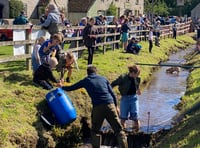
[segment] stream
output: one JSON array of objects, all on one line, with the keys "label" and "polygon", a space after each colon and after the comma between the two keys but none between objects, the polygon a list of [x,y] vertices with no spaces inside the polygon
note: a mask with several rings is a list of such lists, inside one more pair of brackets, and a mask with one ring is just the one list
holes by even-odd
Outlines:
[{"label": "stream", "polygon": [[[189,76],[189,71],[181,68],[179,74],[175,73],[172,74],[166,73],[166,69],[170,68],[169,67],[163,66],[164,67],[161,66],[157,72],[153,73],[151,81],[149,85],[147,86],[139,97],[139,114],[141,125],[141,131],[148,133],[153,133],[157,132],[161,129],[168,129],[172,127],[173,118],[177,115],[178,111],[173,107],[179,103],[181,98],[184,94],[186,90],[187,80],[188,74]],[[171,55],[170,55],[169,59],[166,63],[184,64],[185,63],[184,56],[189,52],[191,52],[192,48],[190,48],[186,50],[181,50]]]},{"label": "stream", "polygon": [[[144,89],[141,95],[139,97],[138,95],[139,101],[139,119],[141,123],[141,126],[140,131],[141,131],[147,134],[151,133],[155,133],[162,129],[167,129],[165,130],[172,128],[173,117],[177,116],[178,111],[173,107],[179,103],[181,98],[184,94],[186,90],[187,80],[188,74],[189,76],[189,71],[181,68],[179,74],[174,73],[172,74],[166,73],[166,69],[170,68],[165,66],[160,66],[160,68],[152,74],[151,81]],[[173,63],[177,65],[178,64],[183,64],[185,63],[184,56],[192,50],[192,47],[188,48],[189,49],[179,51],[170,55],[169,60],[164,63],[165,64]],[[126,123],[127,131],[131,130],[132,125],[132,121],[127,119]],[[107,129],[109,125],[107,124],[103,124],[107,126],[103,126],[102,129],[103,131]],[[156,63],[151,63],[154,64]]]}]

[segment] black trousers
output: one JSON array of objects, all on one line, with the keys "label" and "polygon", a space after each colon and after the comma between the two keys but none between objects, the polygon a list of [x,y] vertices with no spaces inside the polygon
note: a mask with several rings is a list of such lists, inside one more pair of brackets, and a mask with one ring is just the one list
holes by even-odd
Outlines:
[{"label": "black trousers", "polygon": [[152,51],[153,45],[153,41],[151,40],[149,40],[149,53],[153,52]]},{"label": "black trousers", "polygon": [[95,47],[88,47],[88,65],[92,64],[93,60],[93,56]]}]

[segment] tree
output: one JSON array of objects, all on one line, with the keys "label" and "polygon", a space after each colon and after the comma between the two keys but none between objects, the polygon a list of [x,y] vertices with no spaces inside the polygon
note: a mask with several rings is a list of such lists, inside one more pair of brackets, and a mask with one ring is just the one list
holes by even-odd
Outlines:
[{"label": "tree", "polygon": [[163,16],[167,16],[169,14],[167,5],[166,4],[163,0],[161,0],[163,1],[159,0],[155,3],[154,10],[154,14],[160,15]]},{"label": "tree", "polygon": [[155,14],[163,16],[167,16],[169,13],[168,11],[169,9],[167,5],[164,1],[165,0],[154,0],[148,1],[150,0],[145,0],[145,5],[144,9],[146,14],[152,13],[150,14]]},{"label": "tree", "polygon": [[112,2],[109,7],[106,13],[106,15],[110,15],[117,16],[117,7],[112,3],[114,2]]},{"label": "tree", "polygon": [[17,17],[24,8],[24,7],[23,3],[19,0],[10,0],[9,3],[10,10],[9,8],[10,11],[9,16],[10,14],[10,18],[14,18]]}]

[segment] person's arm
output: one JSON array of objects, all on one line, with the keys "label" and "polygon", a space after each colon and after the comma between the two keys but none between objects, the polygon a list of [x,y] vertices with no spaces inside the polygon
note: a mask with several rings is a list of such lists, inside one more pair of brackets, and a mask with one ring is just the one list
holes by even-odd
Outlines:
[{"label": "person's arm", "polygon": [[111,83],[111,86],[112,88],[120,84],[122,80],[121,76],[118,77],[118,78]]},{"label": "person's arm", "polygon": [[70,86],[66,86],[60,87],[64,90],[67,91],[71,91],[79,89],[84,87],[85,81],[84,83],[84,79],[82,80],[81,80],[78,82]]},{"label": "person's arm", "polygon": [[109,85],[109,81],[108,83],[107,81],[108,89],[110,93],[113,98],[113,100],[116,107],[117,105],[117,99],[114,93],[110,84]]},{"label": "person's arm", "polygon": [[58,81],[53,74],[52,70],[49,68],[47,72],[48,72],[48,76],[51,81],[57,83],[59,83],[59,79]]},{"label": "person's arm", "polygon": [[50,17],[52,17],[50,13],[47,17],[47,18],[43,24],[41,24],[42,26],[47,27],[50,25],[51,21],[52,18]]}]

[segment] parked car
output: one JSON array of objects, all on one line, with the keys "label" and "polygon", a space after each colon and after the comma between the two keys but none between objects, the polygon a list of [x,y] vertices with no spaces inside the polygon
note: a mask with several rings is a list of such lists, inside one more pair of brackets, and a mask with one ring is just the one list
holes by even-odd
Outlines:
[{"label": "parked car", "polygon": [[[4,41],[13,40],[13,30],[11,29],[0,29],[0,41]],[[8,25],[8,21],[3,19],[0,19],[0,25]]]},{"label": "parked car", "polygon": [[11,29],[0,29],[0,41],[6,41],[13,40],[13,30]]}]

